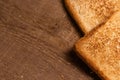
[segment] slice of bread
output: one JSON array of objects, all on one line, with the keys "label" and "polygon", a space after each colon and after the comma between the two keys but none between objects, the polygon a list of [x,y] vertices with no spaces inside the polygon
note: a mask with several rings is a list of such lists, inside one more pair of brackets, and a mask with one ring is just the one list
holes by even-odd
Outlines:
[{"label": "slice of bread", "polygon": [[89,65],[97,74],[101,76],[103,80],[120,80],[120,11],[117,11],[119,12],[114,13],[112,17],[104,24],[106,25],[103,25],[92,31],[84,37],[82,38],[76,43],[75,48],[76,50],[78,55],[88,64],[89,64]]},{"label": "slice of bread", "polygon": [[83,31],[85,33],[89,32],[90,31],[96,27],[106,22],[113,13],[120,9],[120,0],[65,0],[65,3],[66,7],[79,26]]}]

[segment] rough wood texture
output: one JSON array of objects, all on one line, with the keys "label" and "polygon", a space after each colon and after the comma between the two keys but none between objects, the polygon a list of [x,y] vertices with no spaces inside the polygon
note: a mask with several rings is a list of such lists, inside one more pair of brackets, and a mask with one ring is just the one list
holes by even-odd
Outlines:
[{"label": "rough wood texture", "polygon": [[67,13],[64,7],[63,2],[62,0],[0,0],[0,80],[94,80],[99,79],[75,54],[75,53],[72,49],[75,42],[79,39],[81,35],[80,30],[78,30],[77,25],[72,20]]}]

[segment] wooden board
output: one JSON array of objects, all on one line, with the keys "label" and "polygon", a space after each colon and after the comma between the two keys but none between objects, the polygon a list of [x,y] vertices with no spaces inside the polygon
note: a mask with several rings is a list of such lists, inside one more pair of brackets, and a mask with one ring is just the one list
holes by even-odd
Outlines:
[{"label": "wooden board", "polygon": [[76,41],[82,36],[82,34],[75,23],[70,17],[65,9],[64,5],[63,0],[0,0],[0,80],[101,80],[78,58],[73,50],[73,46]]}]

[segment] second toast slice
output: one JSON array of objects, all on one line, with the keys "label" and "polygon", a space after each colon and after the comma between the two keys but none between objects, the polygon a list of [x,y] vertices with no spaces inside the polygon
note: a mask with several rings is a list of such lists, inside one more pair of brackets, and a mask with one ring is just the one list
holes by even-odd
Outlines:
[{"label": "second toast slice", "polygon": [[102,26],[91,32],[83,38],[78,41],[75,46],[77,52],[80,57],[88,64],[89,64],[92,69],[99,75],[104,79],[102,80],[120,80],[120,11],[113,14],[113,16],[105,23],[106,24]]}]

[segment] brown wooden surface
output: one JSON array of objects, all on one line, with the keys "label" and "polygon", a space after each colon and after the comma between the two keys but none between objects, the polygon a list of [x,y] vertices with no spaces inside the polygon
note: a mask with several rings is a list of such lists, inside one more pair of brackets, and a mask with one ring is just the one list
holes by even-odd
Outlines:
[{"label": "brown wooden surface", "polygon": [[62,0],[0,0],[0,80],[99,80],[95,74],[76,56],[74,51],[73,50],[73,46],[76,41],[80,38],[81,34],[80,30],[77,27],[77,26],[74,22],[70,17],[65,9],[64,5]]}]

